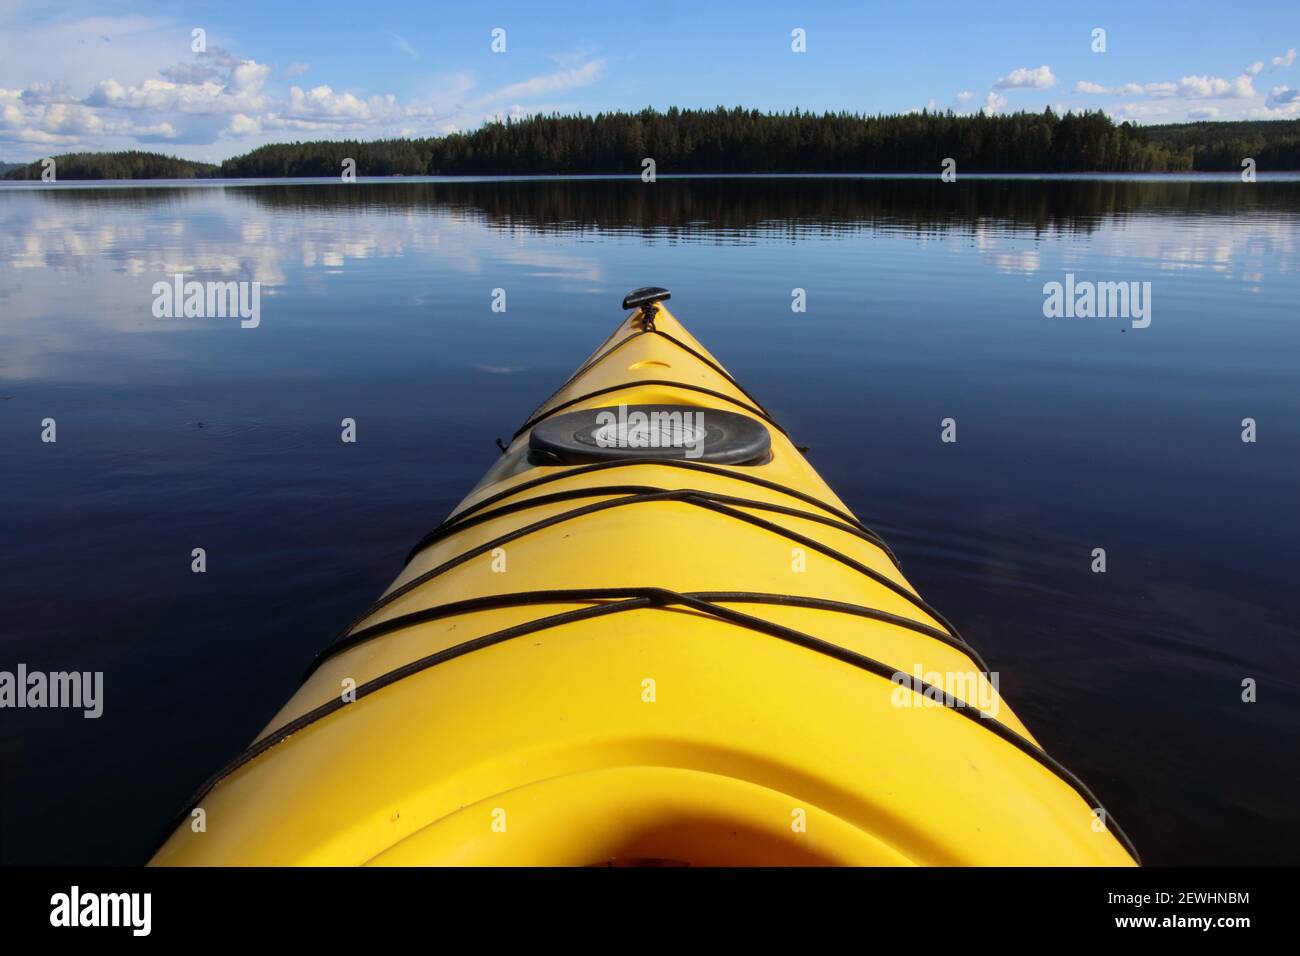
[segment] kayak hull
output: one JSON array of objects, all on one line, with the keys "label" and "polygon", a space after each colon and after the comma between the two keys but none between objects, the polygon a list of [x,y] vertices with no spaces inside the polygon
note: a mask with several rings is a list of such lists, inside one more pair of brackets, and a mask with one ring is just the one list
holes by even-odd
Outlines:
[{"label": "kayak hull", "polygon": [[[1090,792],[1045,754],[997,691],[997,677],[907,582],[887,548],[859,523],[771,418],[661,304],[631,316],[534,415],[440,530],[422,542],[383,597],[352,624],[244,755],[201,790],[153,861],[163,865],[710,865],[1131,865],[1135,859]],[[742,466],[630,459],[600,466],[538,463],[528,440],[537,423],[567,412],[620,406],[683,405],[751,416],[771,433],[766,461]]]}]

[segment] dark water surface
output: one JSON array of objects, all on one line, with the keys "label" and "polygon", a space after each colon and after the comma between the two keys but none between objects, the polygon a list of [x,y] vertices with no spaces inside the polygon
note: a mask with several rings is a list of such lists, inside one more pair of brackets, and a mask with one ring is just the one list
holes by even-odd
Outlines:
[{"label": "dark water surface", "polygon": [[[810,451],[810,459],[851,507],[891,541],[913,583],[985,654],[1011,704],[1045,746],[1092,785],[1151,863],[1300,863],[1300,587],[1300,181],[1105,179],[929,181],[898,179],[415,182],[0,190],[0,669],[104,670],[105,716],[91,721],[72,711],[0,711],[0,859],[7,863],[136,863],[148,858],[166,823],[197,784],[244,745],[290,695],[309,657],[391,580],[409,546],[450,509],[498,456],[495,447],[619,322],[621,294],[642,284],[670,286],[677,315]],[[178,271],[200,279],[261,281],[261,326],[242,330],[235,319],[155,319],[151,286]],[[1043,283],[1076,279],[1152,283],[1152,323],[1043,317]],[[339,441],[341,418],[357,419],[358,443]],[[942,418],[958,420],[957,444],[939,442]],[[192,548],[207,549],[208,573],[190,573]],[[58,443],[40,442],[42,418],[56,419]],[[790,311],[793,288],[806,289],[807,313]],[[507,290],[507,312],[490,311],[493,288]],[[1240,441],[1245,417],[1257,420],[1258,442]],[[1258,681],[1258,702],[1242,703],[1243,679]],[[1107,574],[1089,570],[1097,547],[1107,549]]]}]

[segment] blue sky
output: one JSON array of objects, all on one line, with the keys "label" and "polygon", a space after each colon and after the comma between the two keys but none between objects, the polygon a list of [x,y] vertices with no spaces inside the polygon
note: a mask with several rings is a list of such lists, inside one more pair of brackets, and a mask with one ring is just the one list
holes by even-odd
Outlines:
[{"label": "blue sky", "polygon": [[[543,112],[738,105],[766,110],[840,110],[895,113],[926,107],[967,112],[1089,108],[1145,124],[1193,119],[1300,118],[1300,3],[1179,2],[1058,4],[1040,1],[973,4],[589,0],[564,3],[314,2],[85,2],[0,0],[0,159],[12,161],[81,149],[144,148],[215,161],[271,141],[428,135],[475,128],[490,118]],[[793,53],[791,31],[805,30],[807,52]],[[205,52],[193,53],[193,29],[205,30]],[[1105,52],[1093,52],[1093,29],[1105,29]],[[505,30],[505,52],[490,49],[495,28]]]}]

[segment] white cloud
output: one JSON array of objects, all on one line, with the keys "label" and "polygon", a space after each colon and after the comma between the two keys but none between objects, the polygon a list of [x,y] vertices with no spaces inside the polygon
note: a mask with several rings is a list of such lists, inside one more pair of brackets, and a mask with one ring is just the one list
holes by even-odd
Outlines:
[{"label": "white cloud", "polygon": [[1129,83],[1112,88],[1088,81],[1078,81],[1075,85],[1076,92],[1088,94],[1104,94],[1126,96],[1176,97],[1190,99],[1250,98],[1256,95],[1250,74],[1243,74],[1231,80],[1209,75],[1183,77],[1177,83],[1169,82]]},{"label": "white cloud", "polygon": [[86,106],[127,110],[145,110],[155,112],[171,111],[200,114],[218,114],[261,109],[265,99],[258,95],[256,86],[249,89],[232,91],[222,84],[210,81],[198,84],[178,84],[163,80],[147,80],[137,86],[125,86],[112,79],[100,82],[93,92],[83,101]]},{"label": "white cloud", "polygon": [[1170,119],[1174,113],[1168,104],[1160,102],[1147,102],[1143,103],[1130,103],[1122,104],[1119,109],[1121,116],[1130,119],[1144,119],[1161,118]]},{"label": "white cloud", "polygon": [[998,79],[994,85],[996,89],[1016,89],[1021,88],[1042,89],[1052,87],[1058,81],[1048,65],[1043,65],[1033,69],[1021,67]]},{"label": "white cloud", "polygon": [[259,64],[252,60],[244,60],[234,67],[231,72],[228,84],[229,89],[237,93],[242,92],[255,92],[261,89],[271,72],[271,68],[264,64]]},{"label": "white cloud", "polygon": [[1140,95],[1163,96],[1175,96],[1179,91],[1179,85],[1171,82],[1151,82],[1143,84],[1131,83],[1126,84],[1117,91],[1123,95],[1132,96]]},{"label": "white cloud", "polygon": [[198,84],[217,81],[225,82],[231,69],[239,65],[240,60],[220,47],[210,46],[203,52],[195,54],[195,60],[177,63],[161,69],[159,73],[164,79],[177,84]]},{"label": "white cloud", "polygon": [[1250,75],[1243,74],[1231,80],[1215,76],[1187,76],[1180,79],[1177,86],[1177,95],[1186,98],[1247,98],[1255,95]]},{"label": "white cloud", "polygon": [[319,85],[305,92],[299,87],[295,86],[290,89],[290,99],[284,115],[292,118],[314,120],[345,120],[365,122],[384,116],[391,115],[396,111],[395,97],[391,94],[364,100],[349,92],[335,92],[329,85]]},{"label": "white cloud", "polygon": [[488,94],[484,99],[488,101],[500,101],[526,98],[591,85],[601,76],[605,63],[605,59],[595,59],[579,67],[536,76],[523,81],[507,85]]},{"label": "white cloud", "polygon": [[95,109],[76,102],[48,101],[27,97],[27,91],[0,89],[0,141],[9,140],[26,143],[59,146],[72,146],[85,136],[126,136],[165,139],[174,137],[177,132],[173,125],[164,121],[138,123],[134,117],[107,116]]},{"label": "white cloud", "polygon": [[1292,89],[1284,85],[1273,87],[1266,100],[1266,107],[1275,108],[1292,104],[1300,103],[1300,89]]},{"label": "white cloud", "polygon": [[[1282,55],[1271,58],[1271,67],[1266,67],[1265,60],[1254,61],[1237,77],[1228,78],[1211,74],[1188,74],[1173,82],[1127,83],[1113,88],[1087,80],[1075,82],[1075,92],[1089,95],[1110,95],[1128,98],[1148,98],[1147,102],[1123,104],[1118,113],[1130,118],[1147,118],[1159,116],[1171,121],[1181,119],[1194,120],[1240,118],[1286,118],[1300,115],[1300,106],[1287,87],[1277,87],[1266,97],[1254,87],[1254,79],[1268,69],[1284,69],[1292,65],[1297,57],[1293,47]],[[1157,102],[1186,101],[1185,114],[1176,108],[1160,107]],[[1220,105],[1192,106],[1197,101],[1213,101]]]},{"label": "white cloud", "polygon": [[1113,116],[1136,120],[1171,122],[1216,119],[1283,119],[1300,118],[1300,93],[1287,86],[1274,86],[1267,95],[1255,87],[1254,78],[1272,70],[1285,69],[1294,63],[1297,51],[1293,48],[1280,56],[1254,62],[1238,76],[1229,78],[1211,74],[1188,74],[1173,82],[1128,83],[1113,88],[1089,81],[1077,81],[1074,88],[1076,93],[1088,95],[1106,95],[1140,100],[1124,103],[1109,111]]},{"label": "white cloud", "polygon": [[592,59],[596,51],[595,48],[588,47],[582,49],[554,54],[550,54],[548,58],[558,66],[564,69],[570,69],[578,66]]},{"label": "white cloud", "polygon": [[990,116],[995,114],[1006,107],[1008,100],[994,91],[989,91],[986,97],[982,110],[984,114]]},{"label": "white cloud", "polygon": [[[203,64],[201,75],[211,77],[198,82],[178,82],[166,79],[146,79],[141,84],[125,85],[114,79],[100,81],[83,101],[84,106],[107,109],[206,114],[250,113],[263,109],[267,101],[262,91],[271,70],[269,66],[254,61],[229,59],[229,65],[213,74],[207,71],[217,69],[210,64]],[[179,76],[182,71],[168,70],[169,75]]]},{"label": "white cloud", "polygon": [[955,101],[960,105],[965,105],[974,97],[974,93],[969,90],[964,90],[956,94]]},{"label": "white cloud", "polygon": [[419,54],[408,40],[395,32],[389,31],[389,35],[397,49],[412,59],[419,59]]},{"label": "white cloud", "polygon": [[[230,43],[210,28],[207,53],[188,54],[190,24],[163,17],[91,17],[60,23],[57,12],[47,20],[18,27],[6,13],[6,0],[0,0],[0,156],[9,161],[38,158],[56,148],[94,150],[134,148],[161,140],[171,144],[213,148],[186,150],[183,154],[212,160],[301,131],[326,138],[342,133],[361,138],[436,135],[476,128],[486,115],[527,116],[546,110],[573,111],[585,108],[583,103],[563,102],[555,93],[588,87],[602,79],[606,62],[581,49],[551,56],[555,68],[536,75],[507,74],[496,88],[484,86],[469,72],[414,78],[417,90],[409,98],[348,88],[337,82],[290,83],[291,79],[313,71],[309,63],[294,61],[279,69],[229,52]],[[398,33],[388,34],[395,47],[414,59],[420,55],[412,43]],[[215,145],[222,142],[252,141],[238,147]]]},{"label": "white cloud", "polygon": [[79,102],[78,98],[72,95],[64,83],[46,83],[37,81],[28,85],[26,89],[22,91],[21,96],[24,102],[30,104],[43,103],[47,104],[60,103],[75,103]]},{"label": "white cloud", "polygon": [[242,113],[236,113],[231,117],[230,122],[225,132],[234,136],[243,136],[254,135],[263,131],[260,119],[256,117],[252,117]]},{"label": "white cloud", "polygon": [[1293,119],[1300,118],[1300,101],[1274,107],[1260,107],[1252,108],[1246,111],[1245,117],[1251,119]]}]

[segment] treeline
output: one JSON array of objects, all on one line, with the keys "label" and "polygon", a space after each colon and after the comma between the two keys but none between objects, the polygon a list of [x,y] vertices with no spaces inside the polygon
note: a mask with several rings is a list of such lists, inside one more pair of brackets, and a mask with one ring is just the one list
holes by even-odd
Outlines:
[{"label": "treeline", "polygon": [[[126,151],[109,153],[75,153],[56,156],[54,172],[57,180],[146,179],[177,179],[208,178],[220,175],[220,167],[213,164],[202,163],[144,151]],[[38,180],[42,178],[43,164],[38,161],[11,169],[3,175],[12,180]]]},{"label": "treeline", "polygon": [[1240,170],[1243,158],[1253,158],[1260,170],[1300,170],[1300,120],[1281,120],[1277,121],[1237,121],[1203,122],[1145,127],[1145,131],[1152,142],[1170,149],[1192,153],[1192,169],[1200,171]]},{"label": "treeline", "polygon": [[472,132],[431,139],[360,142],[316,142],[268,145],[222,163],[223,177],[338,176],[345,158],[354,158],[358,175],[470,175],[641,174],[643,159],[654,159],[657,173],[794,173],[937,172],[942,158],[954,157],[959,170],[993,172],[1165,171],[1190,168],[1190,154],[1150,144],[1138,126],[1115,124],[1101,113],[1058,115],[1051,111],[994,116],[928,113],[873,117],[844,113],[765,113],[745,109],[673,110],[608,113],[591,116],[541,116],[490,124]]},{"label": "treeline", "polygon": [[[785,180],[758,177],[662,179],[653,190],[627,178],[586,180],[578,190],[568,181],[545,179],[468,179],[436,182],[391,180],[373,183],[362,189],[323,189],[313,185],[280,182],[227,189],[231,199],[282,212],[371,215],[381,211],[402,215],[444,215],[481,221],[491,228],[512,232],[663,236],[685,239],[785,234],[793,238],[805,233],[821,236],[864,231],[919,234],[1010,230],[1031,234],[1072,232],[1089,233],[1120,216],[1200,216],[1281,215],[1300,208],[1300,181],[1277,183],[1267,189],[1234,189],[1216,181],[1192,177],[1076,177],[1040,180],[1033,189],[1005,188],[994,183],[980,189],[952,189],[935,176],[909,178],[827,177],[802,180],[795,189]],[[160,203],[183,190],[122,189],[100,191],[99,202]],[[45,194],[47,201],[85,202],[80,196],[55,190]]]},{"label": "treeline", "polygon": [[[1240,170],[1242,157],[1254,157],[1260,170],[1300,170],[1300,121],[1204,123],[1151,127],[1117,124],[1102,113],[1018,113],[996,116],[925,112],[892,116],[800,112],[770,114],[746,109],[672,110],[605,113],[594,116],[541,116],[489,124],[475,131],[422,139],[298,142],[264,146],[216,166],[142,152],[79,154],[56,157],[58,179],[227,177],[232,178],[338,177],[350,158],[360,176],[451,175],[641,174],[645,158],[654,159],[657,173],[848,173],[911,172],[938,173],[942,158],[954,158],[959,172],[1152,172],[1198,170]],[[40,178],[39,162],[7,173],[13,179]]]}]

